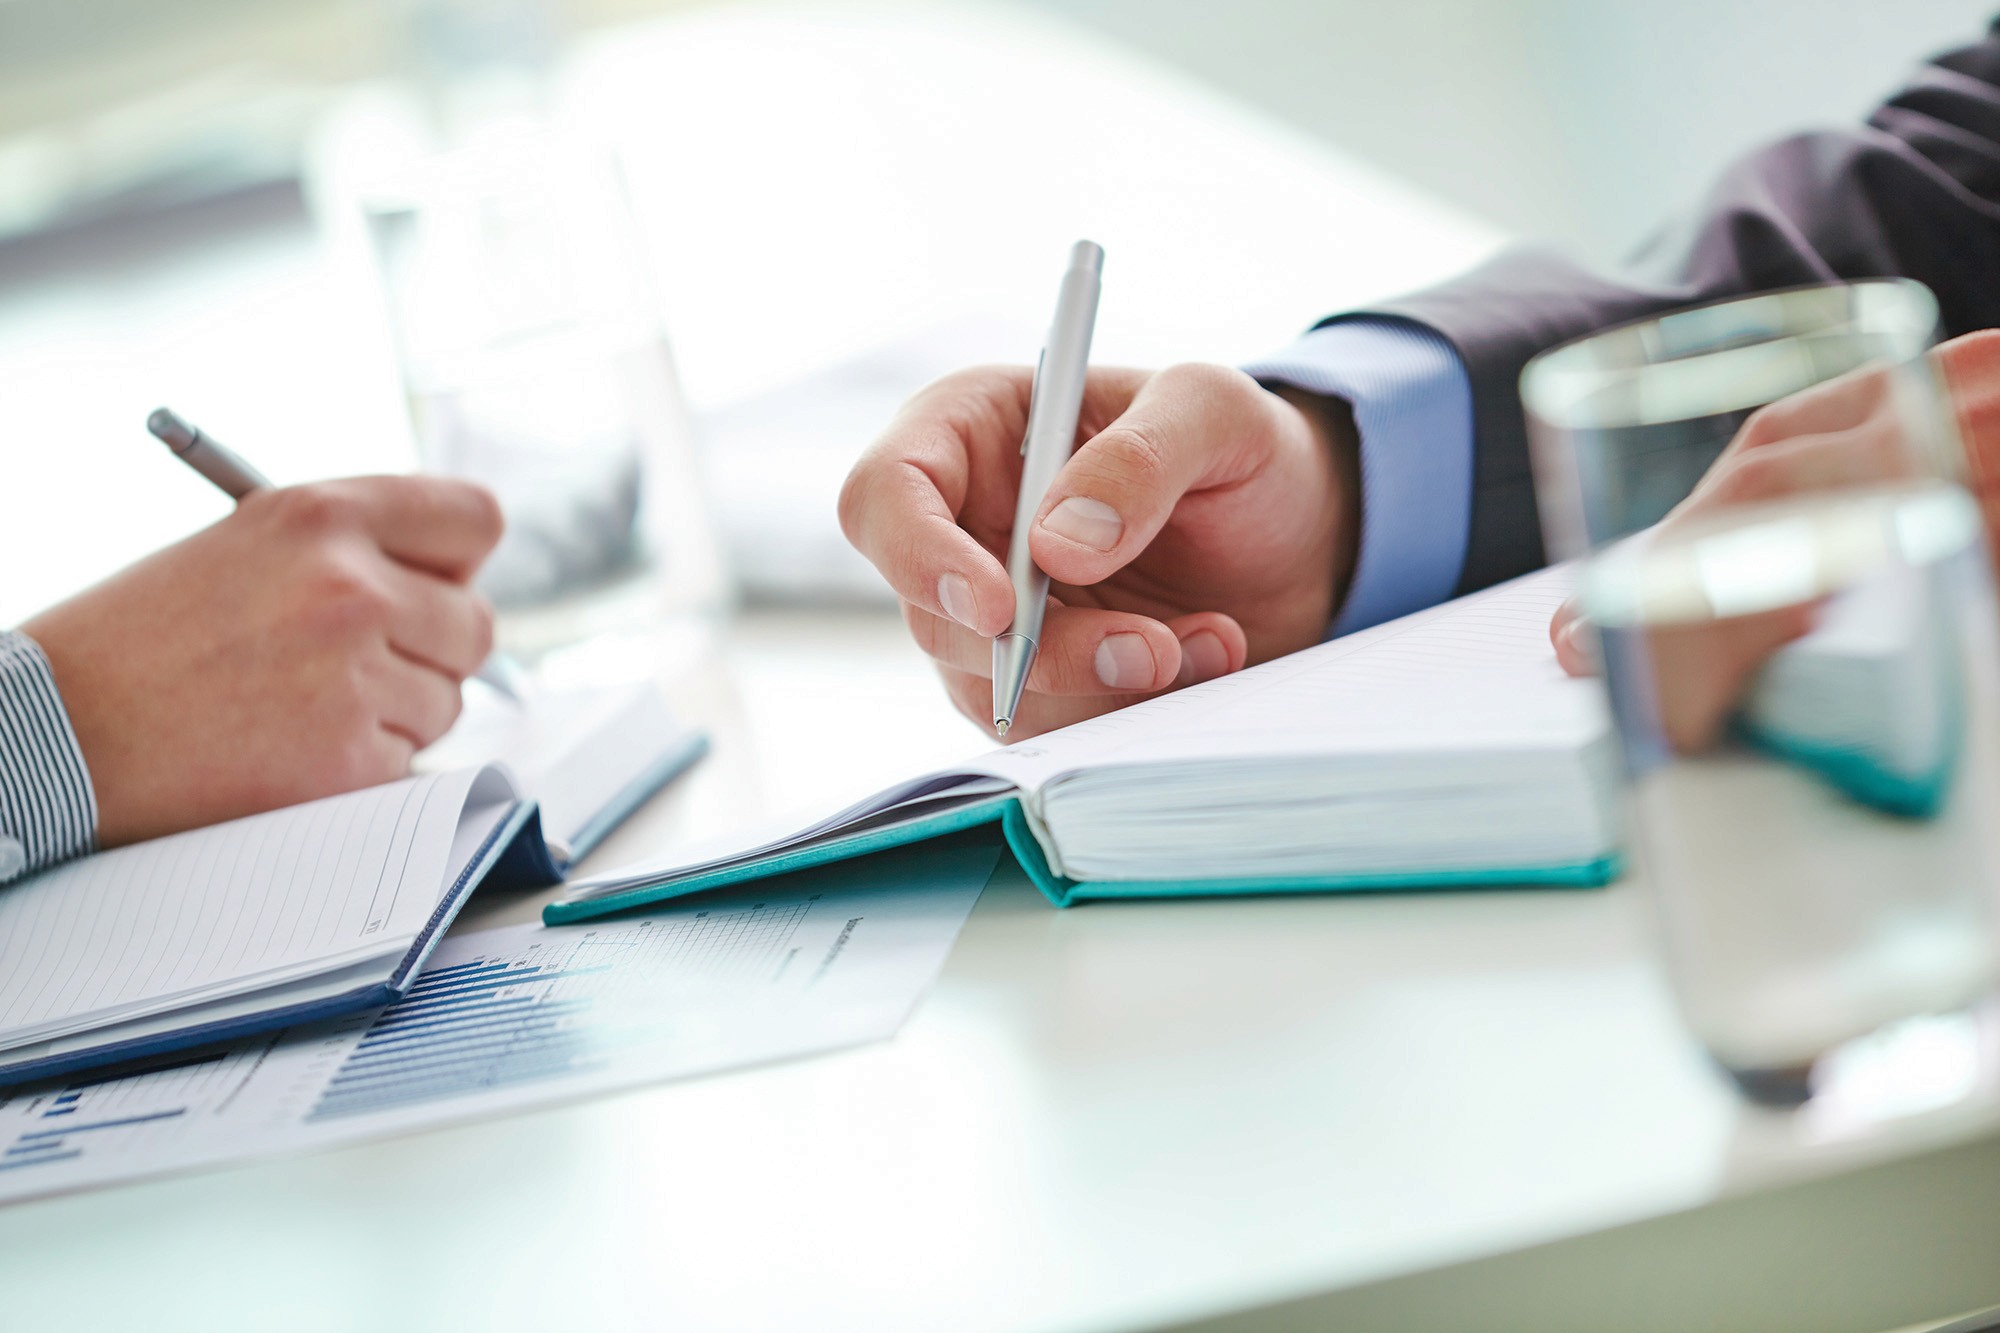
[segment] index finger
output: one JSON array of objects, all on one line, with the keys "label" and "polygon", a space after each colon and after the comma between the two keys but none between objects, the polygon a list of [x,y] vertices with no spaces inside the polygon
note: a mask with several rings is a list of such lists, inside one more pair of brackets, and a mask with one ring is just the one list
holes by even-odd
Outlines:
[{"label": "index finger", "polygon": [[1728,448],[1732,454],[1801,436],[1828,434],[1861,425],[1888,403],[1893,384],[1891,373],[1881,366],[1865,366],[1770,402],[1752,413]]},{"label": "index finger", "polygon": [[[1004,631],[1012,616],[1013,594],[1001,558],[1016,510],[1021,451],[1033,379],[1028,367],[986,367],[946,377],[917,394],[855,466],[840,498],[843,531],[909,604],[956,621],[989,637]],[[1143,371],[1099,366],[1087,374],[1080,433],[1091,434],[1123,410],[1149,376]]]},{"label": "index finger", "polygon": [[415,475],[359,478],[338,485],[352,489],[360,503],[364,526],[386,554],[400,563],[458,582],[468,581],[500,540],[504,524],[498,503],[487,489],[474,483],[451,477]]},{"label": "index finger", "polygon": [[[975,449],[986,449],[983,472],[997,474],[1006,468],[1000,452],[1010,440],[1017,448],[1025,425],[1032,376],[1026,367],[990,367],[961,372],[933,383],[913,397],[852,469],[839,498],[840,525],[851,544],[873,563],[904,601],[990,637],[1004,631],[1012,618],[1013,590],[1000,560],[960,525],[976,485],[1003,486],[997,475],[976,476]],[[1011,491],[998,509],[1011,505]]]},{"label": "index finger", "polygon": [[862,456],[845,483],[840,500],[840,522],[851,544],[875,566],[904,601],[990,637],[1004,631],[1012,617],[1011,583],[1000,561],[957,524],[953,499],[962,496],[968,467],[962,444],[952,440],[936,420],[921,418],[896,426]]}]

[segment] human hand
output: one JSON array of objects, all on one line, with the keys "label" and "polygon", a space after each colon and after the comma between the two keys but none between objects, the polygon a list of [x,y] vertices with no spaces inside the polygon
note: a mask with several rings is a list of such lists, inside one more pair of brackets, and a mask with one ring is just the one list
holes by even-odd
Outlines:
[{"label": "human hand", "polygon": [[[1295,402],[1224,366],[1186,364],[1159,372],[1097,368],[1088,377],[1079,429],[1082,444],[1055,480],[1038,513],[1029,549],[1053,583],[1038,656],[1008,739],[1026,737],[1309,646],[1323,636],[1354,560],[1359,503],[1354,432],[1343,411],[1301,394]],[[851,472],[839,501],[843,530],[899,593],[911,634],[934,660],[957,708],[985,728],[991,720],[991,642],[1012,620],[1012,593],[1004,563],[1015,511],[1032,377],[1027,367],[970,369],[938,381],[914,397]]]},{"label": "human hand", "polygon": [[470,483],[434,477],[371,477],[252,493],[228,517],[34,618],[20,628],[46,652],[98,797],[100,846],[122,844],[387,781],[405,775],[412,753],[444,733],[459,713],[461,681],[483,661],[492,646],[492,612],[468,581],[499,538],[502,518],[491,495]]},{"label": "human hand", "polygon": [[[1802,391],[1754,412],[1692,493],[1659,525],[1664,531],[1699,523],[1724,509],[1828,489],[1875,484],[1911,477],[1924,458],[1886,369],[1864,369]],[[1708,746],[1765,660],[1814,626],[1817,602],[1648,634],[1647,643],[1660,689],[1661,724],[1677,750],[1690,753]],[[1980,503],[1990,549],[2000,550],[2000,331],[1981,331],[1942,344],[1930,352],[1959,424],[1969,481]],[[1557,610],[1550,631],[1558,659],[1570,675],[1594,674],[1598,663],[1593,637],[1574,597]]]}]

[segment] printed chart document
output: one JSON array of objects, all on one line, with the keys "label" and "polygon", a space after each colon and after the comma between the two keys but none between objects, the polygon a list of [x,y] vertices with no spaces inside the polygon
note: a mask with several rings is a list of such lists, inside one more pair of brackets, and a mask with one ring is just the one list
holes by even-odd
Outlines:
[{"label": "printed chart document", "polygon": [[0,1092],[0,1200],[11,1200],[199,1166],[414,1130],[639,1084],[835,1050],[893,1036],[936,975],[999,857],[990,839],[939,841],[868,863],[830,867],[787,883],[592,926],[505,928],[444,938],[404,998],[363,1016],[112,1071]]}]

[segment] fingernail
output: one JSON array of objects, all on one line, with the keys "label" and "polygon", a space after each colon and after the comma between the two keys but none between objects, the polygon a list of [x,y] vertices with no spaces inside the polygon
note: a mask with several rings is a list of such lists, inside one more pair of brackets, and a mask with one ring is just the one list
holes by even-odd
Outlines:
[{"label": "fingernail", "polygon": [[1041,526],[1056,535],[1098,551],[1108,551],[1116,545],[1122,532],[1123,522],[1117,511],[1103,502],[1086,497],[1077,496],[1064,500],[1043,519]]},{"label": "fingernail", "polygon": [[1154,676],[1154,658],[1143,636],[1136,633],[1122,632],[1109,635],[1101,641],[1095,655],[1095,668],[1100,679],[1107,687],[1117,690],[1142,690],[1151,686]]},{"label": "fingernail", "polygon": [[1595,641],[1588,633],[1586,622],[1579,618],[1570,622],[1562,631],[1563,644],[1574,661],[1593,673],[1602,669]]},{"label": "fingernail", "polygon": [[1190,685],[1213,679],[1227,672],[1228,666],[1228,652],[1216,634],[1207,630],[1199,630],[1181,640],[1182,658],[1177,678],[1177,684]]},{"label": "fingernail", "polygon": [[976,629],[976,604],[969,581],[960,574],[948,572],[940,576],[937,587],[938,600],[948,617],[968,628]]}]

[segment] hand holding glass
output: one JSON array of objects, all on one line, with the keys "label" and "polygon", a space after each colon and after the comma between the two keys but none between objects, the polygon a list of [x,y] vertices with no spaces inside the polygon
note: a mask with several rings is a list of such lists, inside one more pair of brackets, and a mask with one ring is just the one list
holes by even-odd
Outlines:
[{"label": "hand holding glass", "polygon": [[1938,319],[1931,295],[1915,283],[1885,281],[1784,292],[1690,310],[1604,333],[1537,358],[1524,377],[1545,527],[1557,555],[1587,555],[1579,598],[1596,630],[1625,760],[1637,850],[1660,899],[1670,973],[1685,1017],[1710,1052],[1753,1097],[1793,1102],[1808,1094],[1814,1066],[1834,1048],[1905,1018],[1965,1008],[1991,987],[2000,959],[1994,933],[1995,817],[2000,805],[2000,677],[1990,568],[1956,430],[1927,349]]}]

